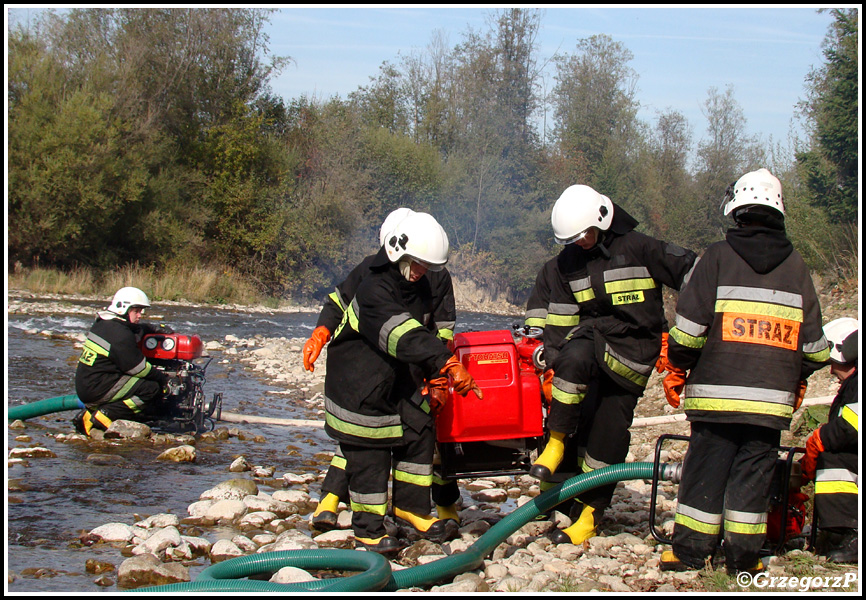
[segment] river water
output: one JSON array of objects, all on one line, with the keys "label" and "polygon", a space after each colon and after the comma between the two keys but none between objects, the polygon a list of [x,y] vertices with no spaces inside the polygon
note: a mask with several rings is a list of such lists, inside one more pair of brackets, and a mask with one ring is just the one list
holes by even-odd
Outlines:
[{"label": "river water", "polygon": [[[239,426],[247,435],[212,444],[198,444],[195,463],[171,463],[155,459],[167,447],[125,442],[60,442],[54,436],[73,432],[71,411],[28,419],[25,430],[6,430],[7,455],[12,448],[37,446],[50,449],[57,458],[31,458],[24,464],[7,465],[6,523],[6,569],[16,577],[7,587],[8,592],[117,593],[117,586],[101,587],[95,584],[96,575],[85,572],[85,561],[94,559],[118,565],[124,560],[118,549],[107,545],[81,546],[80,535],[109,522],[133,523],[155,513],[171,513],[187,517],[187,508],[204,491],[233,476],[227,468],[239,454],[254,465],[276,466],[276,475],[323,470],[327,465],[312,459],[316,453],[332,451],[334,446],[322,429],[253,424]],[[7,407],[74,393],[75,367],[79,352],[69,339],[29,333],[33,330],[69,335],[87,332],[103,302],[79,301],[65,304],[71,309],[51,314],[9,314],[7,324]],[[315,325],[316,313],[256,313],[205,307],[155,306],[145,319],[158,317],[181,333],[196,333],[205,341],[222,341],[228,333],[246,339],[258,334],[268,337],[307,338]],[[292,404],[293,391],[273,385],[218,351],[211,351],[205,393],[222,393],[224,411],[290,419],[317,419],[302,403]],[[456,331],[509,329],[520,318],[478,313],[460,313]],[[201,534],[212,542],[234,535],[235,531],[212,528]],[[192,579],[209,564],[203,561],[190,569]],[[318,496],[318,483],[310,486],[311,495]],[[261,489],[269,494],[277,490],[261,484]],[[218,427],[239,427],[230,423],[218,423]]]}]

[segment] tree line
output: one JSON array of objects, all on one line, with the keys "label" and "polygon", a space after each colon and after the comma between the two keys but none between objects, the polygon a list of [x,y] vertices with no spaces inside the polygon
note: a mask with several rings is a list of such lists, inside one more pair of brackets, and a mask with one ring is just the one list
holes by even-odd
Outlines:
[{"label": "tree line", "polygon": [[[265,31],[272,9],[89,8],[42,16],[36,23],[12,27],[8,37],[8,263],[107,270],[132,262],[160,268],[179,263],[226,266],[245,274],[267,295],[318,298],[374,248],[379,224],[398,205],[432,213],[446,229],[452,244],[451,271],[521,301],[527,295],[539,266],[554,253],[549,217],[553,202],[567,186],[583,182],[604,193],[639,219],[643,232],[699,251],[722,237],[728,225],[718,209],[725,188],[745,172],[765,165],[783,180],[790,236],[813,268],[850,275],[857,256],[858,10],[836,8],[823,47],[825,62],[809,74],[801,110],[809,135],[791,154],[750,136],[732,87],[708,89],[705,102],[706,134],[695,143],[693,126],[675,109],[660,111],[652,124],[638,119],[637,74],[629,65],[633,57],[625,45],[604,34],[577,40],[574,50],[544,59],[537,51],[542,12],[517,7],[492,11],[484,31],[467,30],[452,47],[438,31],[426,47],[383,63],[367,84],[344,98],[278,98],[268,84],[292,59],[272,55]],[[553,89],[544,89],[543,72],[553,68]]]}]

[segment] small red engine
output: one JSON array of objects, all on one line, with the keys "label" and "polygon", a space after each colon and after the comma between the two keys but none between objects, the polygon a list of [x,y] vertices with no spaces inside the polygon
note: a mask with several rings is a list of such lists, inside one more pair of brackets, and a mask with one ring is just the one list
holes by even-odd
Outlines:
[{"label": "small red engine", "polygon": [[196,335],[185,335],[173,333],[169,334],[158,333],[145,335],[140,344],[143,354],[149,359],[190,361],[203,355],[203,344],[201,338]]},{"label": "small red engine", "polygon": [[512,474],[527,472],[530,465],[529,453],[539,447],[543,432],[543,400],[539,377],[541,369],[541,329],[519,328],[512,332],[504,330],[458,333],[450,344],[451,350],[467,369],[483,392],[483,400],[471,393],[464,397],[452,391],[451,396],[437,418],[436,425],[443,475],[447,477],[478,476],[495,473]]}]

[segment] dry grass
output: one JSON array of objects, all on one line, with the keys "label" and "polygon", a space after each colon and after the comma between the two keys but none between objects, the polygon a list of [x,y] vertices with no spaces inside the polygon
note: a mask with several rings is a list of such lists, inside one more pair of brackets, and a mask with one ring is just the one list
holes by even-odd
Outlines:
[{"label": "dry grass", "polygon": [[252,305],[269,302],[252,284],[231,268],[192,266],[180,264],[169,266],[159,271],[150,266],[144,267],[136,264],[121,267],[114,271],[101,273],[88,268],[78,268],[67,271],[43,268],[28,269],[18,265],[9,273],[7,282],[10,289],[23,289],[34,293],[97,296],[110,296],[117,290],[126,286],[138,287],[147,293],[151,300],[168,300],[220,304],[245,304]]}]

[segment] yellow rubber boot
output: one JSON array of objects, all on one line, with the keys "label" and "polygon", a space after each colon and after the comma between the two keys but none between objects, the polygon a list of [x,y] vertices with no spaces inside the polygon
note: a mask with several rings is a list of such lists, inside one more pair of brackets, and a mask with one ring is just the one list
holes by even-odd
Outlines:
[{"label": "yellow rubber boot", "polygon": [[530,470],[530,475],[542,481],[546,481],[553,475],[563,459],[565,445],[564,441],[566,433],[551,431],[549,439],[542,453],[535,462]]},{"label": "yellow rubber boot", "polygon": [[311,523],[311,527],[316,530],[324,532],[332,530],[337,527],[337,515],[339,503],[339,497],[332,493],[327,493],[320,501],[312,516]]},{"label": "yellow rubber boot", "polygon": [[459,524],[460,522],[460,518],[457,511],[457,504],[452,504],[447,506],[436,505],[437,514],[439,518],[445,520],[449,519],[454,521]]},{"label": "yellow rubber boot", "polygon": [[456,521],[448,519],[436,518],[429,514],[425,515],[420,515],[395,507],[393,512],[398,524],[410,526],[416,534],[426,539],[440,543],[457,537],[458,533],[458,526]]},{"label": "yellow rubber boot", "polygon": [[550,539],[558,544],[563,543],[570,543],[576,545],[582,544],[587,540],[596,535],[596,520],[595,509],[587,504],[583,509],[579,518],[574,524],[563,530],[556,530],[551,534]]}]

